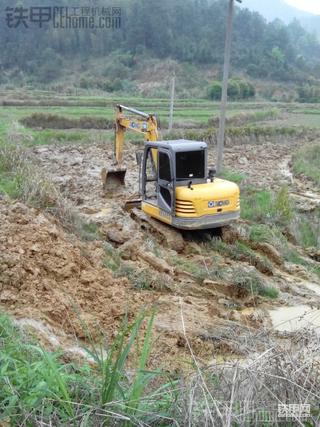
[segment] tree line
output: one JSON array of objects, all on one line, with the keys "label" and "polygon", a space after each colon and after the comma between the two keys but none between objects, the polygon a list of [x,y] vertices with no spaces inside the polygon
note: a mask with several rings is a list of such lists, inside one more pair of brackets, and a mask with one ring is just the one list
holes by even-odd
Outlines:
[{"label": "tree line", "polygon": [[[60,75],[65,59],[80,58],[84,63],[88,58],[106,57],[115,52],[122,53],[110,67],[133,67],[141,55],[159,58],[170,58],[179,61],[202,65],[211,64],[221,65],[223,61],[227,0],[118,0],[116,6],[121,8],[121,28],[109,29],[84,28],[70,29],[53,28],[52,22],[44,22],[40,29],[38,21],[29,24],[28,29],[22,24],[9,28],[7,20],[8,14],[21,7],[28,11],[33,5],[33,0],[20,0],[10,4],[11,12],[6,10],[9,3],[5,0],[0,0],[0,7],[2,11],[2,23],[0,29],[0,36],[3,43],[0,64],[2,70],[15,69],[17,73],[22,72],[36,75],[44,81],[52,81]],[[258,13],[236,7],[232,52],[233,67],[243,71],[250,77],[303,83],[306,79],[313,80],[320,78],[320,44],[316,36],[305,31],[297,20],[288,25],[278,20],[269,23]],[[44,7],[68,7],[68,0],[45,0],[40,4]],[[115,3],[102,0],[95,0],[95,8],[112,7]],[[77,4],[84,7],[89,4],[84,0],[78,0]]]}]

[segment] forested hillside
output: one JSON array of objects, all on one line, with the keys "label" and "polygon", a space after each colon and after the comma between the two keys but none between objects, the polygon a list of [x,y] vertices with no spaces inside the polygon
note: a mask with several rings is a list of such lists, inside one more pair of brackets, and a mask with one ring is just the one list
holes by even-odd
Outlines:
[{"label": "forested hillside", "polygon": [[[70,61],[79,61],[85,71],[88,59],[106,57],[104,75],[107,79],[120,78],[130,78],[128,71],[144,58],[170,58],[183,63],[191,63],[197,66],[214,65],[219,67],[223,60],[223,53],[227,2],[223,0],[120,0],[110,6],[121,7],[121,27],[112,29],[90,28],[69,29],[53,28],[52,22],[44,22],[41,29],[38,22],[27,22],[28,28],[21,22],[11,22],[12,29],[8,27],[6,6],[6,0],[0,0],[2,18],[0,32],[2,42],[2,51],[0,63],[2,71],[14,70],[15,76],[28,76],[29,81],[49,82],[61,78]],[[287,26],[279,20],[269,23],[258,13],[237,7],[234,26],[233,50],[232,57],[233,67],[251,77],[280,81],[294,81],[300,84],[307,79],[318,79],[320,75],[320,45],[315,35],[308,34],[296,20]],[[47,0],[41,6],[68,6],[67,0]],[[34,2],[30,0],[24,0],[17,3],[28,14]],[[107,8],[106,1],[99,0],[94,3],[95,8]],[[84,0],[79,0],[78,5],[88,6]],[[0,83],[5,83],[5,72],[0,79]],[[12,4],[12,8],[19,7]]]}]

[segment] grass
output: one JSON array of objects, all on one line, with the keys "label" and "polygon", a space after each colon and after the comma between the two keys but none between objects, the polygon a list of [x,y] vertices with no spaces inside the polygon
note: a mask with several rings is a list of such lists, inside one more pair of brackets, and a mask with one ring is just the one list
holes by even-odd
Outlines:
[{"label": "grass", "polygon": [[258,254],[253,250],[245,243],[237,240],[234,244],[227,244],[220,239],[216,239],[209,242],[209,247],[214,250],[219,252],[219,253],[236,261],[248,262],[249,264],[254,266],[263,273],[267,273],[271,274],[273,270],[273,266],[267,257],[261,254]]},{"label": "grass", "polygon": [[105,254],[103,265],[107,268],[112,271],[115,277],[127,277],[129,281],[135,289],[140,290],[150,290],[156,287],[161,288],[164,284],[159,276],[153,274],[146,269],[138,269],[132,265],[128,262],[123,261],[121,258],[121,253],[110,244],[106,243],[104,246]]},{"label": "grass", "polygon": [[[167,98],[116,97],[94,96],[68,96],[55,94],[51,92],[33,92],[17,93],[8,91],[7,96],[7,104],[12,102],[12,106],[6,104],[1,108],[0,119],[0,137],[7,137],[18,122],[22,122],[27,126],[49,127],[42,130],[20,126],[19,133],[15,132],[15,140],[28,146],[58,143],[85,143],[93,140],[91,128],[104,128],[104,122],[108,122],[107,127],[112,127],[114,118],[114,106],[118,103],[134,107],[147,112],[156,112],[162,126],[163,138],[204,140],[210,143],[215,142],[219,111],[219,103],[211,102],[205,99],[176,99],[174,110],[174,121],[176,125],[170,134],[166,135],[169,111]],[[272,103],[242,102],[231,102],[228,106],[228,122],[226,132],[227,138],[238,142],[242,140],[255,142],[277,137],[286,138],[298,137],[303,135],[308,127],[313,128],[306,122],[305,127],[297,126],[289,121],[292,114],[291,104],[278,104],[276,109]],[[304,114],[302,107],[296,105],[293,111],[299,111],[303,117],[317,119],[316,115]],[[103,142],[112,141],[113,133],[103,130]],[[289,118],[279,123],[278,117],[284,110]],[[59,130],[59,126],[74,128],[67,132]],[[127,136],[128,140],[137,140],[132,132]],[[261,120],[268,120],[268,126],[260,124]]]},{"label": "grass", "polygon": [[[131,265],[127,263],[122,262],[118,269],[116,273],[116,277],[127,277],[128,279],[135,289],[140,290],[149,290],[154,288],[155,282],[155,277],[152,273],[147,270],[143,269],[144,270],[139,270]],[[161,287],[161,283],[156,284]]]},{"label": "grass", "polygon": [[81,229],[81,235],[80,237],[84,240],[91,241],[96,240],[100,240],[102,239],[102,235],[100,231],[99,226],[95,223],[83,223]]},{"label": "grass", "polygon": [[54,205],[54,200],[57,195],[55,187],[35,169],[28,155],[24,149],[17,147],[12,147],[8,145],[0,145],[0,191],[13,199],[19,199],[30,205],[40,208],[46,208]]},{"label": "grass", "polygon": [[288,225],[292,219],[294,210],[291,201],[290,201],[287,187],[282,187],[276,194],[268,190],[257,190],[254,188],[248,188],[241,193],[241,214],[242,218],[253,222],[283,225]]},{"label": "grass", "polygon": [[0,145],[0,193],[13,200],[19,200],[23,202],[28,206],[42,209],[56,217],[67,231],[75,234],[83,240],[95,240],[101,238],[98,226],[92,223],[88,224],[83,221],[74,209],[61,195],[53,183],[45,177],[39,169],[34,164],[29,154],[25,148],[12,146],[5,144]]},{"label": "grass", "polygon": [[244,289],[248,292],[254,295],[259,295],[267,298],[274,299],[278,297],[279,293],[277,289],[266,285],[261,277],[255,271],[249,272],[238,269],[233,283],[237,288]]},{"label": "grass", "polygon": [[318,186],[320,186],[320,144],[314,144],[310,146],[301,148],[298,152],[294,154],[293,159],[293,172],[297,175],[303,175],[311,179]]},{"label": "grass", "polygon": [[209,266],[204,263],[200,265],[185,258],[179,257],[171,257],[170,262],[174,265],[178,267],[182,270],[190,274],[194,277],[195,281],[202,284],[205,279],[216,280],[221,280],[225,277],[224,273],[221,269],[214,266]]},{"label": "grass", "polygon": [[120,268],[121,264],[121,257],[119,252],[109,243],[105,243],[104,246],[105,255],[103,263],[104,266],[113,272],[117,272]]},{"label": "grass", "polygon": [[[294,245],[290,244],[284,234],[282,229],[275,225],[271,226],[271,227],[265,224],[254,224],[250,226],[249,239],[254,242],[265,242],[274,246],[279,252],[285,261],[303,266],[309,271],[314,273],[320,277],[320,269],[312,262],[300,255]],[[298,241],[302,245],[306,242],[308,247],[310,242],[315,243],[315,235],[310,231],[308,223],[304,223],[304,227],[306,227],[308,231],[304,237],[305,240],[302,239]]]},{"label": "grass", "polygon": [[320,248],[320,208],[318,207],[312,211],[307,213],[300,212],[295,218],[292,224],[291,230],[297,241],[301,246],[305,247],[311,247]]},{"label": "grass", "polygon": [[219,177],[223,179],[228,180],[235,183],[240,184],[246,179],[246,175],[237,171],[229,170],[225,170],[227,169],[223,170]]},{"label": "grass", "polygon": [[33,138],[28,142],[24,145],[47,145],[53,143],[65,143],[80,142],[86,140],[88,137],[86,132],[80,131],[59,131],[51,129],[47,129],[40,131],[33,131],[32,134]]},{"label": "grass", "polygon": [[[160,422],[167,414],[175,400],[174,383],[161,381],[162,371],[148,371],[147,366],[151,348],[151,339],[154,316],[154,312],[147,321],[143,313],[130,325],[125,319],[113,342],[108,349],[107,356],[103,357],[98,348],[92,350],[86,349],[96,362],[93,367],[86,364],[64,363],[61,358],[61,352],[49,352],[43,349],[40,344],[24,335],[14,326],[8,317],[0,314],[0,423],[6,421],[11,425],[114,425],[119,422],[128,427],[136,423]],[[129,376],[128,362],[134,353],[136,357],[136,363]],[[161,388],[150,385],[156,379]]]}]

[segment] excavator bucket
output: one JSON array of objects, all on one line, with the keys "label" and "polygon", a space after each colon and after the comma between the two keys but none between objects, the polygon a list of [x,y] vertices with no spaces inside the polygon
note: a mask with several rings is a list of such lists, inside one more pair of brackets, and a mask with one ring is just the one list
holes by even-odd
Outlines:
[{"label": "excavator bucket", "polygon": [[103,189],[106,191],[108,190],[112,191],[116,190],[119,186],[125,185],[125,183],[126,167],[122,166],[114,167],[108,169],[104,168],[103,169],[101,173],[101,177],[103,185]]}]

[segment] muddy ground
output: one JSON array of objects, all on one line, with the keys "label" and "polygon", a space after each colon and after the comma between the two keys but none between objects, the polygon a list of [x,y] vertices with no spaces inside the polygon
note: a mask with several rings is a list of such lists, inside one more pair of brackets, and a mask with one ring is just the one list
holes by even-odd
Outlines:
[{"label": "muddy ground", "polygon": [[[320,310],[320,280],[302,267],[284,263],[275,249],[262,246],[256,250],[258,256],[267,256],[272,266],[271,271],[261,271],[248,260],[236,261],[223,256],[208,247],[202,235],[186,236],[154,221],[146,221],[123,210],[124,201],[138,193],[138,169],[135,163],[135,145],[129,145],[125,155],[127,166],[126,186],[116,195],[106,195],[102,190],[100,179],[101,168],[110,166],[112,161],[111,149],[99,144],[88,145],[43,146],[32,149],[35,162],[58,187],[85,223],[97,225],[98,240],[86,241],[66,232],[55,218],[40,211],[4,199],[0,201],[0,303],[21,322],[37,329],[47,346],[81,347],[88,339],[88,333],[98,340],[113,337],[126,313],[131,321],[141,310],[156,307],[152,364],[170,369],[186,369],[191,358],[188,340],[196,356],[204,363],[218,357],[245,356],[248,349],[248,337],[261,337],[254,343],[256,351],[262,351],[264,345],[263,334],[278,337],[292,328],[305,327],[304,318],[309,326],[319,327]],[[247,145],[225,148],[226,169],[242,172],[246,175],[244,184],[264,188],[275,188],[288,183],[293,197],[309,200],[311,188],[294,179],[290,169],[291,156],[300,145],[298,141],[294,143]],[[233,286],[232,279],[235,275],[254,270],[265,282],[279,290],[279,299],[272,300],[252,295]],[[227,231],[226,241],[236,240],[245,228],[245,223],[241,221]],[[186,264],[198,266],[209,273],[205,279],[191,274]],[[117,261],[131,274],[121,274],[112,270],[110,263],[114,257],[116,252]],[[294,327],[288,323],[283,308],[292,307],[291,318],[297,319]],[[223,277],[209,274],[212,270],[224,272]],[[312,193],[316,204],[319,200],[318,193]]]}]

